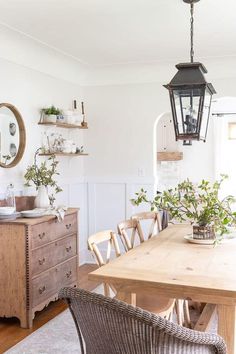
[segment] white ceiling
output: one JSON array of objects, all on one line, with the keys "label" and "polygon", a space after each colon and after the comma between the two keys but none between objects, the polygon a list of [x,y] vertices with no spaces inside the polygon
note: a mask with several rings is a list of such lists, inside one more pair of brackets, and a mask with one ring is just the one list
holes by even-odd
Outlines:
[{"label": "white ceiling", "polygon": [[[181,0],[6,0],[0,0],[0,22],[64,53],[75,58],[83,63],[95,66],[134,63],[163,62],[173,60],[177,61],[189,60],[189,6]],[[201,0],[195,7],[195,47],[196,59],[213,57],[236,56],[236,0]]]}]

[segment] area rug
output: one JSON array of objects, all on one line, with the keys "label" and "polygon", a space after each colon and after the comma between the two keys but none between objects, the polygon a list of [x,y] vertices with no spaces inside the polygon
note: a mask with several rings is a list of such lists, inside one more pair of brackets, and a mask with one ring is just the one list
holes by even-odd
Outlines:
[{"label": "area rug", "polygon": [[[67,309],[48,322],[40,328],[25,338],[7,351],[6,350],[5,354],[66,354],[72,353],[81,354],[80,347],[78,336],[75,325],[69,310]],[[99,286],[93,291],[97,293],[103,294],[103,286]]]},{"label": "area rug", "polygon": [[81,354],[80,348],[79,341],[75,326],[71,315],[69,310],[65,310],[60,314],[24,339],[13,347],[4,353],[7,354],[56,354],[72,353]]}]

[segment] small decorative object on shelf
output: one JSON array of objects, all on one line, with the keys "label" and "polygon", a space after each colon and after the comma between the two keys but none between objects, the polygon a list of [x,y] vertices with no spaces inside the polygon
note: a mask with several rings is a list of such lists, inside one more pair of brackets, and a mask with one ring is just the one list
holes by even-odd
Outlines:
[{"label": "small decorative object on shelf", "polygon": [[[61,128],[65,128],[72,129],[76,128],[83,129],[88,129],[87,121],[86,123],[85,120],[84,105],[82,101],[82,114],[78,112],[77,107],[77,101],[73,99],[73,110],[62,111],[58,109],[53,106],[48,109],[41,109],[41,116],[40,121],[38,124],[42,125],[51,126],[55,126]],[[65,139],[62,135],[58,133],[53,132],[49,131],[43,133],[41,152],[38,154],[41,156],[48,156],[52,155],[63,156],[86,156],[89,154],[84,153],[83,146],[79,147],[78,143],[71,139]],[[45,119],[50,112],[59,113],[52,119]]]},{"label": "small decorative object on shelf", "polygon": [[144,202],[150,204],[151,210],[160,209],[168,211],[172,219],[182,222],[190,222],[193,227],[193,239],[214,239],[216,243],[221,240],[225,234],[229,233],[229,229],[228,226],[236,226],[236,212],[231,211],[231,205],[236,202],[235,197],[229,195],[220,200],[219,195],[219,191],[223,182],[228,177],[225,175],[221,175],[221,179],[212,183],[203,179],[199,184],[195,184],[188,180],[186,180],[178,184],[176,188],[170,189],[160,193],[158,191],[153,200],[148,200],[147,193],[143,188],[140,192],[136,193],[136,198],[131,199],[132,204],[137,206]]},{"label": "small decorative object on shelf", "polygon": [[84,152],[83,146],[82,145],[79,149],[77,146],[76,151],[76,153],[79,154],[85,153]]},{"label": "small decorative object on shelf", "polygon": [[84,102],[81,102],[81,106],[82,112],[83,120],[81,124],[83,127],[87,127],[87,122],[85,120],[85,113],[84,106]]},{"label": "small decorative object on shelf", "polygon": [[[34,161],[33,165],[28,166],[24,177],[26,181],[25,186],[30,186],[31,181],[35,185],[38,192],[38,196],[36,198],[36,207],[41,208],[45,208],[49,207],[49,205],[53,206],[55,199],[54,194],[63,191],[58,185],[55,179],[54,180],[54,176],[59,175],[57,168],[59,162],[55,159],[55,155],[51,154],[47,160],[38,165],[37,160],[37,156],[40,155],[41,148],[36,150],[34,157]],[[48,196],[48,186],[52,190],[52,194]]]},{"label": "small decorative object on shelf", "polygon": [[77,146],[75,142],[72,140],[63,138],[61,134],[54,133],[48,134],[44,131],[43,138],[43,144],[41,148],[41,151],[39,155],[53,155],[51,154],[58,155],[62,155],[66,156],[67,155],[88,155],[84,153],[84,148],[82,145],[81,147]]},{"label": "small decorative object on shelf", "polygon": [[85,121],[84,104],[82,101],[81,105],[82,109],[82,113],[79,112],[77,108],[77,101],[73,99],[73,108],[71,109],[66,109],[64,110],[56,108],[52,105],[51,107],[41,109],[41,113],[40,120],[38,124],[43,125],[54,125],[58,127],[66,128],[70,129],[72,128],[87,129],[89,125]]},{"label": "small decorative object on shelf", "polygon": [[49,123],[56,123],[59,116],[60,117],[62,115],[62,111],[57,108],[56,108],[52,105],[51,107],[47,108],[45,108],[41,109],[41,115],[40,122]]},{"label": "small decorative object on shelf", "polygon": [[56,133],[52,133],[48,134],[47,132],[44,132],[43,137],[43,141],[41,149],[41,153],[38,155],[53,155],[51,154],[63,156],[71,155],[69,156],[78,155],[86,155],[83,150],[83,146],[79,147],[77,145],[72,139],[67,139],[63,138],[61,134]]},{"label": "small decorative object on shelf", "polygon": [[75,100],[73,100],[73,109],[74,123],[77,125],[82,126],[83,117],[81,113],[79,111],[77,107],[77,101]]}]

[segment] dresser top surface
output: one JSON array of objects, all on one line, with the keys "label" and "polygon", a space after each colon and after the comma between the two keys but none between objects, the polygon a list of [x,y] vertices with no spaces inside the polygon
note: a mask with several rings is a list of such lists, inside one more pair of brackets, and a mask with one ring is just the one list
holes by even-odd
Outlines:
[{"label": "dresser top surface", "polygon": [[[0,221],[0,225],[12,224],[16,224],[33,225],[38,224],[44,222],[55,219],[57,217],[54,215],[48,215],[44,216],[35,218],[18,218],[14,220],[2,220]],[[65,216],[73,214],[78,212],[79,210],[79,208],[68,208],[65,214]]]}]

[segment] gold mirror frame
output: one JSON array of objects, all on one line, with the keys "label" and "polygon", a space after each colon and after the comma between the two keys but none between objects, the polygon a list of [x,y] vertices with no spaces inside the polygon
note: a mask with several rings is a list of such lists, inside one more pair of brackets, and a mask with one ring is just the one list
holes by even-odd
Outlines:
[{"label": "gold mirror frame", "polygon": [[0,108],[3,107],[5,107],[9,109],[14,115],[16,119],[18,125],[19,131],[19,147],[16,155],[14,159],[11,163],[7,165],[0,162],[0,167],[6,168],[10,168],[15,166],[19,163],[23,156],[25,150],[26,140],[26,134],[24,122],[22,117],[20,113],[17,109],[16,107],[11,104],[7,103],[0,103]]}]

